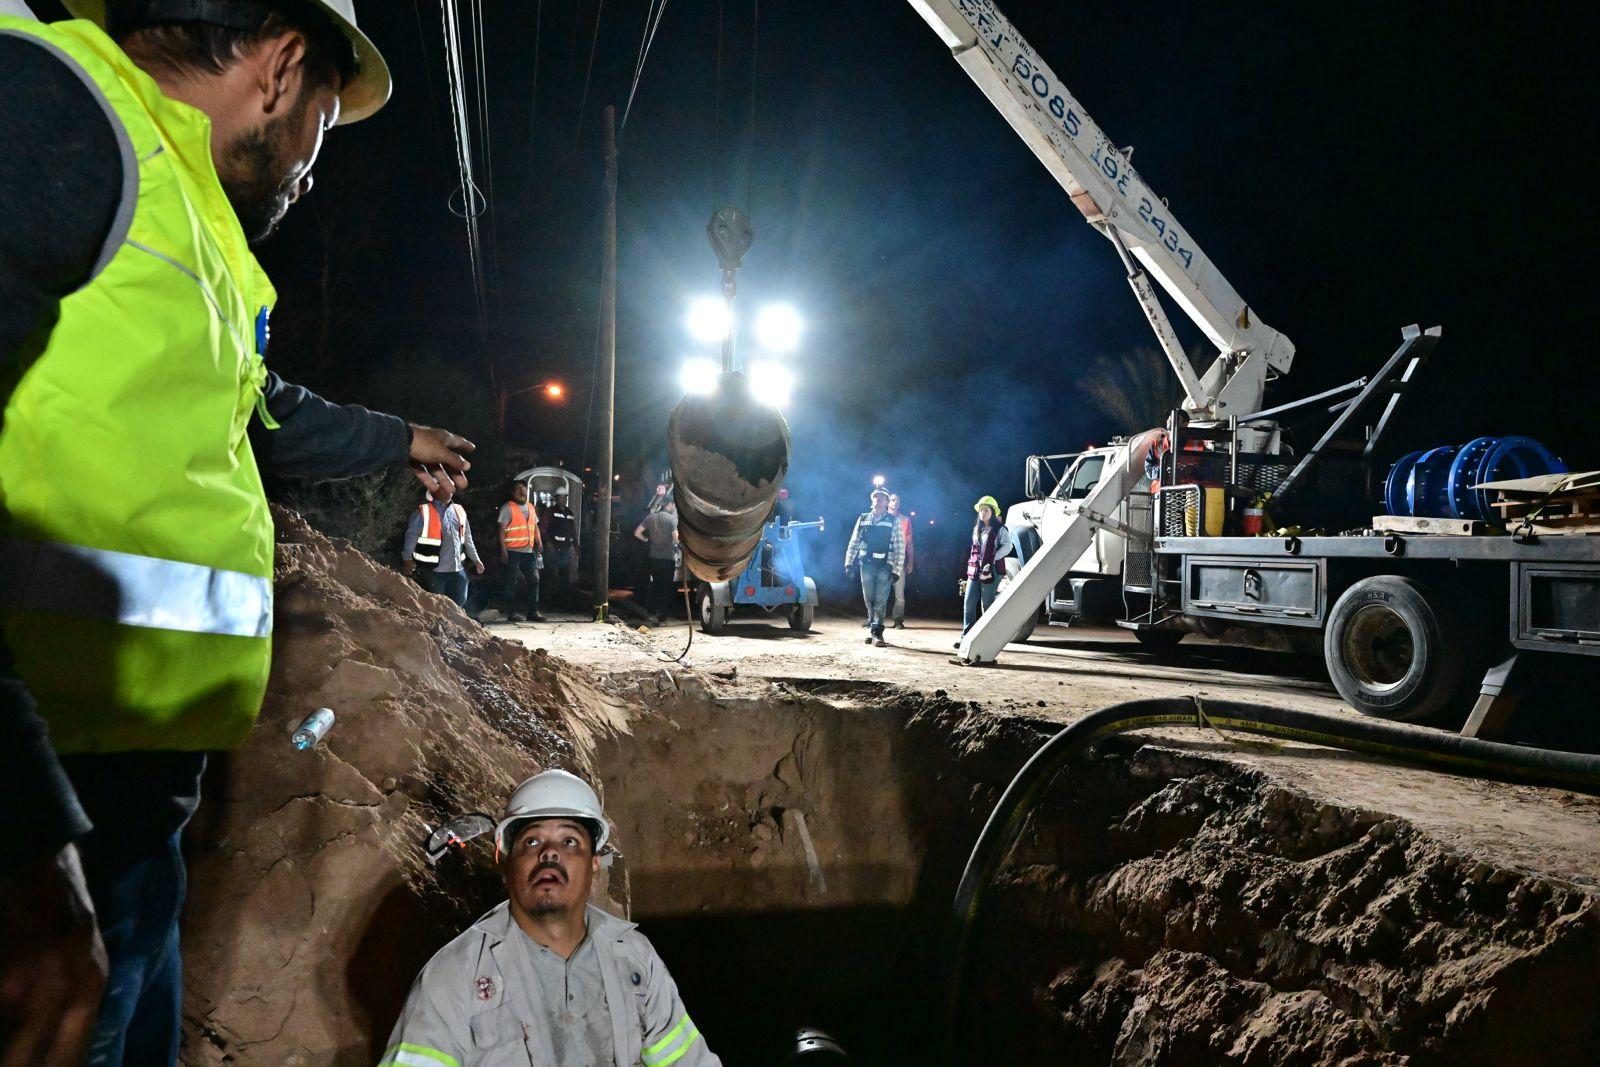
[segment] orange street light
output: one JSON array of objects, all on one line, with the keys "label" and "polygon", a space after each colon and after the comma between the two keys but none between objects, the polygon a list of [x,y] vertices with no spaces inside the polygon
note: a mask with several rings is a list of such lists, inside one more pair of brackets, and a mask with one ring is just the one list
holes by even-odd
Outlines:
[{"label": "orange street light", "polygon": [[558,382],[550,382],[543,387],[545,394],[549,399],[558,400],[564,396],[564,387]]}]

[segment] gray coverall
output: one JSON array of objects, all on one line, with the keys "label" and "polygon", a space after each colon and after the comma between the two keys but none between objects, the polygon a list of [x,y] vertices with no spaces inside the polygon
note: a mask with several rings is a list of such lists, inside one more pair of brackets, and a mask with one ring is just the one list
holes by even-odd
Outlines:
[{"label": "gray coverall", "polygon": [[[435,954],[416,979],[378,1067],[557,1067],[546,1021],[548,1011],[522,945],[506,944],[525,937],[503,901]],[[591,906],[587,909],[588,935],[598,952],[611,1024],[613,1053],[617,1067],[720,1067],[720,1061],[707,1047],[687,1013],[666,966],[636,926]]]}]

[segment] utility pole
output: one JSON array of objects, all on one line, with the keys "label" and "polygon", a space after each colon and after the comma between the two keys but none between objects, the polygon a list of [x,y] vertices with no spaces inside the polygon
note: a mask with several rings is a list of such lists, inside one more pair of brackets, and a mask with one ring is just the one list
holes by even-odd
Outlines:
[{"label": "utility pole", "polygon": [[614,107],[605,107],[605,212],[603,230],[603,270],[600,312],[600,345],[596,386],[600,391],[600,450],[596,466],[600,481],[600,494],[597,502],[594,568],[595,581],[594,604],[596,622],[606,622],[609,599],[609,553],[611,528],[612,496],[614,487],[613,458],[615,411],[616,247],[617,156]]}]

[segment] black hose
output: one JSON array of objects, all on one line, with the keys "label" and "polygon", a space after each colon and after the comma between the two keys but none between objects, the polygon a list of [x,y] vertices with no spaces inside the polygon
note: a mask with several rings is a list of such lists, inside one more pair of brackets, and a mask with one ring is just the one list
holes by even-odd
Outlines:
[{"label": "black hose", "polygon": [[994,875],[1019,838],[1029,815],[1065,763],[1092,743],[1121,732],[1156,727],[1210,727],[1341,748],[1460,773],[1600,795],[1600,755],[1565,752],[1486,741],[1433,729],[1258,705],[1222,704],[1207,708],[1199,699],[1168,698],[1125,702],[1098,709],[1060,731],[1035,752],[1011,781],[987,821],[968,860],[953,901],[948,1020],[950,1031],[943,1045],[947,1057],[954,1057],[968,938]]}]

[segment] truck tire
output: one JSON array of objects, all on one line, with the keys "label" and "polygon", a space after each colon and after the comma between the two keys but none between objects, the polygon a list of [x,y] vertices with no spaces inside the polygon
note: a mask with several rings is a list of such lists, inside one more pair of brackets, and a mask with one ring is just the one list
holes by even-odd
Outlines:
[{"label": "truck tire", "polygon": [[721,632],[726,622],[727,608],[717,603],[710,586],[702,584],[699,588],[698,602],[700,627],[704,633],[713,635]]},{"label": "truck tire", "polygon": [[1012,639],[1012,643],[1026,643],[1034,634],[1040,613],[1036,610],[1019,629]]},{"label": "truck tire", "polygon": [[814,616],[814,605],[807,603],[800,603],[790,606],[787,613],[789,626],[795,631],[806,632],[812,628]]},{"label": "truck tire", "polygon": [[[1019,526],[1013,533],[1013,541],[1016,553],[1017,571],[1042,549],[1042,540],[1033,526]],[[1037,626],[1039,613],[1037,610],[1018,630],[1011,639],[1012,643],[1026,643],[1032,636]],[[1047,609],[1047,605],[1042,603],[1041,610]]]},{"label": "truck tire", "polygon": [[1324,632],[1324,659],[1333,683],[1345,700],[1360,713],[1401,722],[1418,722],[1437,716],[1462,693],[1468,678],[1468,653],[1460,618],[1443,597],[1415,579],[1380,574],[1355,582],[1334,605]]},{"label": "truck tire", "polygon": [[1184,637],[1186,632],[1181,630],[1140,629],[1135,631],[1136,640],[1146,650],[1159,654],[1169,653],[1174,650]]}]

